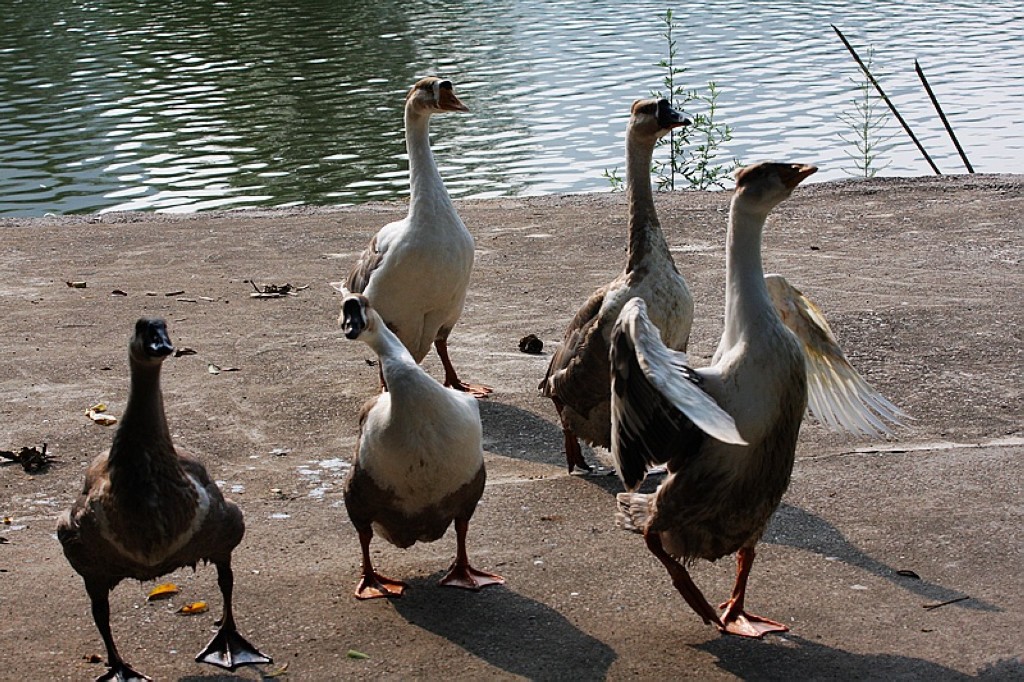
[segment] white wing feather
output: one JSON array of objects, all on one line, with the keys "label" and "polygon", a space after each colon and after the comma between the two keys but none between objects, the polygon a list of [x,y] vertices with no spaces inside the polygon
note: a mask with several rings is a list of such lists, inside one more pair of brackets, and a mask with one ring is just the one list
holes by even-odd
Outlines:
[{"label": "white wing feather", "polygon": [[837,342],[827,321],[818,307],[780,275],[772,274],[765,277],[770,295],[782,320],[801,342],[804,352],[808,383],[808,411],[831,430],[844,430],[857,435],[874,436],[894,434],[890,424],[900,426],[908,415],[869,385],[866,381],[851,365]]},{"label": "white wing feather", "polygon": [[732,417],[726,412],[705,392],[691,381],[681,372],[682,368],[689,368],[686,354],[667,348],[661,340],[659,331],[646,315],[646,306],[641,298],[633,298],[623,307],[617,322],[632,338],[636,352],[636,359],[644,374],[651,383],[662,395],[699,428],[711,437],[726,443],[741,445],[747,444],[740,435]]}]

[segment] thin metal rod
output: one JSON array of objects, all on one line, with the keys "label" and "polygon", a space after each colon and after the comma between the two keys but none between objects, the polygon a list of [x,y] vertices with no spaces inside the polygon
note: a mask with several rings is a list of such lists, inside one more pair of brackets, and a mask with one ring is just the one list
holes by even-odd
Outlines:
[{"label": "thin metal rod", "polygon": [[975,172],[956,136],[928,82],[917,59],[915,59],[915,69],[940,118],[955,147],[964,163],[969,174]]},{"label": "thin metal rod", "polygon": [[935,174],[941,175],[941,172],[926,151],[923,146],[885,93],[877,81],[846,38],[840,30],[834,25],[830,25],[842,41],[855,60],[861,68],[895,117],[910,137],[933,170]]}]

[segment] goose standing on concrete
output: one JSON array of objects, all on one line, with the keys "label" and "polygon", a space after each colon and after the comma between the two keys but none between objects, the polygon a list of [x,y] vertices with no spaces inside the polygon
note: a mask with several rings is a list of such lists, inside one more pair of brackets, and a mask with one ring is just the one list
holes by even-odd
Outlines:
[{"label": "goose standing on concrete", "polygon": [[456,558],[440,585],[476,590],[484,586],[505,583],[502,577],[470,567],[466,546],[467,527],[484,490],[486,476],[482,448],[482,428],[476,399],[441,385],[428,376],[372,307],[365,295],[348,295],[342,303],[341,324],[346,338],[362,340],[376,352],[387,389],[364,404],[360,416],[360,432],[355,459],[345,486],[345,506],[358,533],[362,552],[362,576],[354,595],[361,599],[401,596],[407,584],[379,575],[372,566],[369,548],[375,531],[400,548],[440,539],[454,521],[457,544]]},{"label": "goose standing on concrete", "polygon": [[622,273],[611,282],[595,291],[577,313],[565,332],[562,345],[553,353],[547,372],[539,387],[543,395],[552,399],[562,425],[568,470],[591,470],[583,457],[578,440],[582,438],[592,445],[611,448],[610,412],[609,343],[612,328],[624,304],[635,296],[646,301],[651,317],[661,331],[662,340],[672,349],[685,351],[693,318],[693,300],[685,280],[678,272],[658,220],[653,198],[650,175],[651,162],[656,142],[671,130],[691,123],[663,98],[634,101],[627,130],[626,153],[626,190],[629,208],[627,262]]},{"label": "goose standing on concrete", "polygon": [[386,225],[374,236],[345,282],[333,285],[344,294],[363,293],[419,364],[424,359],[433,343],[444,368],[444,385],[482,397],[491,392],[489,387],[464,383],[457,375],[448,354],[447,341],[463,310],[474,259],[474,240],[460,218],[446,189],[435,162],[429,142],[429,120],[434,113],[469,111],[455,94],[451,81],[428,76],[417,82],[407,94],[405,108],[405,126],[410,178],[409,212],[404,219]]},{"label": "goose standing on concrete", "polygon": [[[789,483],[801,421],[807,408],[809,382],[836,425],[855,432],[890,433],[882,419],[897,423],[903,413],[868,386],[846,361],[814,306],[777,276],[764,278],[761,257],[761,235],[768,213],[817,169],[809,165],[762,163],[738,170],[730,212],[727,249],[725,328],[711,367],[691,370],[684,354],[666,349],[639,298],[626,303],[612,336],[612,406],[613,452],[620,477],[629,491],[637,489],[647,467],[667,462],[668,476],[653,494],[619,493],[618,525],[643,534],[649,549],[666,567],[676,588],[695,612],[722,632],[752,637],[788,629],[785,625],[745,612],[745,590],[758,542]],[[720,616],[694,584],[684,565],[700,557],[711,561],[737,551],[738,570],[734,589]],[[768,288],[787,310],[784,323]],[[730,418],[726,421],[715,404]]]},{"label": "goose standing on concrete", "polygon": [[225,499],[200,462],[184,451],[175,450],[167,424],[159,381],[162,362],[173,350],[163,319],[138,319],[129,347],[131,386],[125,410],[109,450],[96,458],[88,470],[83,491],[70,510],[59,518],[57,534],[69,563],[82,576],[91,601],[92,615],[106,647],[109,671],[97,680],[149,679],[126,664],[115,646],[109,622],[109,593],[122,579],[150,580],[201,561],[215,563],[223,599],[223,616],[217,633],[195,660],[232,670],[242,665],[269,663],[273,660],[261,653],[237,631],[232,610],[233,575],[230,556],[245,534],[243,515],[237,505]]}]

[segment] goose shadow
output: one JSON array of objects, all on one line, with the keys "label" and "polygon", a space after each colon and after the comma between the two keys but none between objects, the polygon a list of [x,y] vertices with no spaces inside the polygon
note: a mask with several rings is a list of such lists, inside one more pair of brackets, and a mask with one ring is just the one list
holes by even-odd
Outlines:
[{"label": "goose shadow", "polygon": [[868,555],[847,540],[838,528],[821,518],[801,508],[783,503],[774,514],[762,541],[809,551],[830,559],[840,561],[884,579],[904,589],[936,603],[959,600],[949,606],[992,612],[1002,611],[999,607],[975,598],[970,598],[965,593],[910,576],[899,575],[898,570]]},{"label": "goose shadow", "polygon": [[[483,427],[484,449],[509,458],[559,466],[564,469],[566,462],[563,446],[564,442],[562,430],[557,424],[553,408],[550,421],[530,411],[491,399],[478,402]],[[590,462],[596,462],[595,452],[584,443],[580,443],[585,457]]]},{"label": "goose shadow", "polygon": [[1018,658],[1004,659],[988,665],[974,675],[969,675],[937,663],[913,657],[889,654],[859,654],[822,645],[788,633],[783,641],[775,640],[751,641],[725,636],[693,647],[715,656],[717,667],[741,679],[774,680],[876,679],[939,680],[990,680],[1021,679],[1024,674],[1024,661]]},{"label": "goose shadow", "polygon": [[478,592],[437,587],[436,582],[444,574],[439,571],[436,575],[410,581],[413,588],[401,598],[392,601],[394,608],[408,622],[446,639],[478,658],[506,672],[532,680],[555,679],[605,679],[617,655],[610,647],[575,627],[562,614],[543,604],[518,594],[507,587],[491,587]]}]

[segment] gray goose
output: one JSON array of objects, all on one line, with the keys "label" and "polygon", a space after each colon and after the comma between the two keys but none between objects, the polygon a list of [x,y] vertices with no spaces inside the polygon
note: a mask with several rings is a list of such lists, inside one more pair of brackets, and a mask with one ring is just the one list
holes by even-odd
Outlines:
[{"label": "gray goose", "polygon": [[127,404],[109,450],[99,455],[87,470],[84,488],[72,507],[60,516],[56,533],[69,563],[82,576],[91,604],[93,618],[105,645],[109,670],[97,680],[149,680],[124,662],[114,642],[109,621],[109,594],[123,579],[151,580],[185,566],[195,567],[199,561],[215,564],[224,608],[219,630],[195,660],[232,670],[242,665],[272,663],[237,631],[232,608],[233,575],[230,555],[245,534],[243,515],[237,504],[225,499],[200,462],[191,455],[174,447],[166,420],[159,380],[162,363],[173,350],[163,319],[138,319],[129,346],[131,385]]},{"label": "gray goose", "polygon": [[344,298],[340,320],[345,337],[365,342],[378,355],[381,371],[388,389],[368,401],[361,410],[359,438],[353,465],[345,485],[345,506],[360,539],[363,572],[354,595],[361,599],[401,596],[407,584],[378,574],[371,563],[369,547],[375,532],[397,547],[406,548],[417,542],[436,542],[454,522],[457,545],[456,559],[439,584],[473,590],[505,582],[500,576],[475,569],[469,563],[466,547],[467,526],[483,493],[486,479],[482,447],[482,429],[477,401],[468,394],[443,386],[431,378],[415,361],[408,350],[374,310],[365,296],[354,294]]},{"label": "gray goose", "polygon": [[[751,637],[787,630],[785,625],[747,612],[744,606],[746,586],[758,542],[789,484],[800,426],[807,407],[809,382],[836,425],[856,433],[889,433],[882,419],[897,423],[902,413],[868,386],[844,358],[816,307],[777,276],[764,277],[761,258],[761,236],[768,213],[789,195],[800,182],[817,170],[813,165],[760,163],[738,170],[731,204],[727,245],[725,328],[710,368],[691,369],[684,354],[666,349],[639,298],[625,304],[612,336],[612,450],[620,477],[629,492],[617,494],[619,526],[642,534],[650,551],[662,562],[687,604],[707,623],[713,623],[721,632]],[[737,577],[732,594],[720,616],[689,577],[685,565],[699,558],[712,561],[737,552]],[[653,494],[634,493],[649,466],[667,463],[668,475]]]},{"label": "gray goose", "polygon": [[650,166],[656,142],[671,130],[691,123],[664,99],[647,99],[633,102],[626,138],[626,189],[629,207],[627,260],[623,271],[611,282],[595,291],[579,310],[565,331],[563,342],[552,355],[547,372],[539,387],[542,395],[552,400],[561,422],[568,470],[591,470],[582,454],[578,439],[606,448],[611,446],[610,406],[609,341],[612,328],[624,304],[634,296],[644,299],[664,341],[671,348],[682,351],[686,349],[693,318],[693,300],[685,280],[677,270],[657,217],[650,178]]},{"label": "gray goose", "polygon": [[465,383],[460,380],[449,357],[447,341],[463,310],[474,259],[474,240],[457,213],[436,165],[429,141],[429,122],[432,114],[469,111],[456,95],[451,81],[432,76],[418,80],[407,94],[405,108],[405,132],[409,162],[410,194],[408,215],[401,220],[387,224],[373,237],[345,282],[331,284],[343,294],[363,293],[406,347],[417,363],[422,362],[433,343],[444,369],[444,385],[482,397],[492,392],[490,387]]}]

